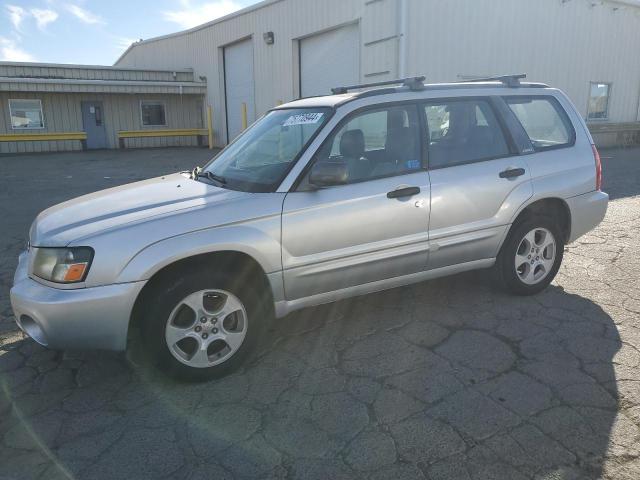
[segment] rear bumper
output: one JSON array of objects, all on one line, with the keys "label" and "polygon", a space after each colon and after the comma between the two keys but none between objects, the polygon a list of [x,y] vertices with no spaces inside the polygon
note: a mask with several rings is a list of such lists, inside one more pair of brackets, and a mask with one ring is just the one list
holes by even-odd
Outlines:
[{"label": "rear bumper", "polygon": [[10,294],[12,308],[18,325],[27,334],[40,344],[54,349],[92,349],[125,350],[130,316],[135,301],[145,282],[139,282],[69,290],[57,289],[40,284],[27,276],[26,267],[26,255],[22,254]]},{"label": "rear bumper", "polygon": [[598,191],[594,191],[589,193],[570,198],[566,200],[571,212],[571,230],[569,242],[572,242],[595,228],[605,217],[608,205],[609,198],[608,194]]}]

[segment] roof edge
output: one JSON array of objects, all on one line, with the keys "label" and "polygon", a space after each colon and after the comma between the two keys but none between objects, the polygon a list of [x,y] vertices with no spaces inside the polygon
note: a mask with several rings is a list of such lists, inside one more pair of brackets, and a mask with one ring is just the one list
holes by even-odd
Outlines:
[{"label": "roof edge", "polygon": [[83,69],[106,70],[140,71],[149,72],[160,72],[193,73],[193,68],[169,69],[145,68],[127,67],[120,67],[115,65],[111,66],[107,65],[95,65],[73,64],[47,63],[29,62],[0,61],[0,66],[32,67],[64,68],[71,69]]},{"label": "roof edge", "polygon": [[0,76],[0,82],[13,83],[30,83],[53,84],[66,84],[89,85],[122,85],[129,86],[133,85],[144,86],[159,86],[182,87],[197,87],[206,88],[208,84],[201,82],[177,81],[148,80],[119,80],[97,79],[77,79],[63,78],[57,79],[53,78],[21,77],[10,77]]}]

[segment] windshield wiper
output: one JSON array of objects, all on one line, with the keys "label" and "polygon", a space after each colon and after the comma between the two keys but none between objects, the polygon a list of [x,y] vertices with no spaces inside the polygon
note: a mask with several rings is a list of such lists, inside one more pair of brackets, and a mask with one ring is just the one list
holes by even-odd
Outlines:
[{"label": "windshield wiper", "polygon": [[195,167],[191,173],[191,178],[194,179],[202,178],[206,178],[212,181],[225,185],[227,181],[223,176],[217,175],[209,171],[204,171],[199,167]]}]

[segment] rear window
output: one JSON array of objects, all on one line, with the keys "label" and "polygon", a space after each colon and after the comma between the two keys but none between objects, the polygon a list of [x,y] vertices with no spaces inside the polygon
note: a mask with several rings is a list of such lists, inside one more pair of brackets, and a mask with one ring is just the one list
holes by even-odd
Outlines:
[{"label": "rear window", "polygon": [[480,99],[461,100],[457,99],[440,102],[431,102],[425,106],[425,111],[429,133],[429,168],[441,168],[502,157],[509,155],[509,147],[494,112],[486,100]]},{"label": "rear window", "polygon": [[556,99],[552,97],[518,97],[512,96],[504,99],[520,122],[528,135],[535,150],[539,151],[547,149],[563,147],[573,144],[575,137],[575,133],[568,117]]}]

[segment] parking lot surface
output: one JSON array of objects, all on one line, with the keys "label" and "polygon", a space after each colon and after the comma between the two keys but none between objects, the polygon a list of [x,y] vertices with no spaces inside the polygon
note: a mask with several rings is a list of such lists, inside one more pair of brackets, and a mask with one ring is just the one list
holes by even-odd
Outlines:
[{"label": "parking lot surface", "polygon": [[491,288],[486,272],[477,272],[406,287],[295,313],[278,322],[263,343],[259,358],[234,376],[197,385],[174,382],[141,365],[133,355],[92,352],[57,352],[43,349],[17,331],[8,298],[17,256],[24,245],[29,225],[39,210],[82,193],[203,164],[211,153],[202,149],[151,150],[0,157],[0,478],[82,479],[167,478],[192,479],[276,478],[289,479],[544,479],[571,480],[596,479],[637,480],[640,470],[640,149],[603,151],[605,188],[613,198],[603,225],[567,248],[562,270],[548,291],[531,298],[510,297]]}]

